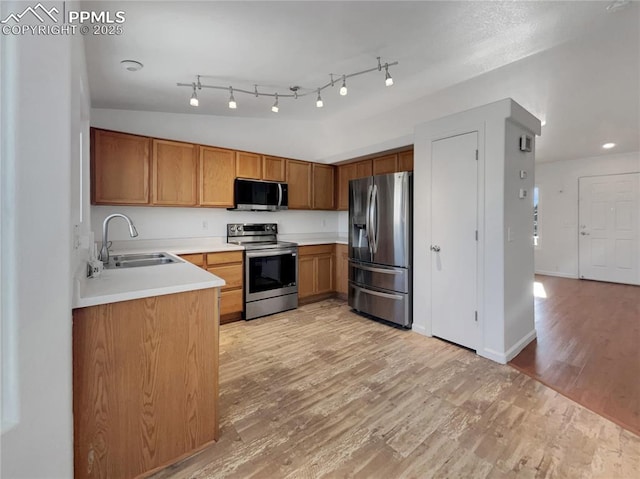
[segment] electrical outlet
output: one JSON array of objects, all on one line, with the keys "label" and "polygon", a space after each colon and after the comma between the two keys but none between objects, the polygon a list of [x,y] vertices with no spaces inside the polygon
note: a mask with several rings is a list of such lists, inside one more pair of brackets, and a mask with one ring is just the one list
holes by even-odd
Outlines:
[{"label": "electrical outlet", "polygon": [[207,230],[209,226],[208,223],[208,221],[203,221],[202,224],[202,229]]}]

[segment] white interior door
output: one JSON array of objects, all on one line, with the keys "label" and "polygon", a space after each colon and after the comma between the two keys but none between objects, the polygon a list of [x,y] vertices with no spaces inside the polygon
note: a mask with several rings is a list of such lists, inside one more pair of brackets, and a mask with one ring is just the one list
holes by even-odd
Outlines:
[{"label": "white interior door", "polygon": [[579,278],[603,281],[632,284],[640,284],[640,237],[639,233],[640,213],[640,173],[584,177],[579,179]]},{"label": "white interior door", "polygon": [[478,142],[477,131],[432,142],[432,205],[431,209],[432,225],[431,264],[432,288],[432,334],[439,337],[476,350],[478,346],[479,335],[477,321],[477,241],[476,236],[478,212],[478,163],[476,156]]}]

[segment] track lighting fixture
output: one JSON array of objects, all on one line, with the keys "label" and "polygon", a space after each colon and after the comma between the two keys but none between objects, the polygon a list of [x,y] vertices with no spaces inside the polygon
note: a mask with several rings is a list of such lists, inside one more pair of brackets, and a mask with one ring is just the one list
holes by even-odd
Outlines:
[{"label": "track lighting fixture", "polygon": [[[314,88],[304,88],[300,86],[292,86],[288,87],[289,93],[267,92],[262,92],[258,90],[258,84],[254,84],[253,90],[248,90],[236,88],[232,86],[222,86],[201,84],[200,79],[201,75],[197,75],[197,82],[187,83],[177,83],[177,86],[193,88],[192,94],[190,100],[190,105],[195,106],[199,106],[199,101],[196,90],[200,90],[203,88],[218,90],[227,90],[229,94],[228,108],[233,109],[237,109],[237,104],[233,94],[238,92],[258,97],[264,96],[276,98],[270,110],[276,114],[279,110],[279,98],[289,98],[296,99],[317,93],[316,104],[316,108],[322,108],[324,105],[321,95],[322,90],[334,87],[337,83],[334,78],[334,74],[330,74],[330,81],[322,86]],[[382,63],[380,57],[377,57],[377,66],[372,68],[348,74],[343,74],[339,94],[342,96],[346,96],[348,92],[346,80],[353,77],[376,71],[381,71],[384,67],[385,79],[385,85],[389,86],[393,85],[393,79],[389,71],[389,67],[397,65],[399,62]]]},{"label": "track lighting fixture", "polygon": [[193,83],[193,91],[192,95],[190,99],[190,105],[195,107],[199,106],[199,101],[197,97],[196,89],[196,85],[197,84]]},{"label": "track lighting fixture", "polygon": [[393,84],[393,79],[390,74],[388,70],[388,64],[385,64],[385,86],[392,86]]},{"label": "track lighting fixture", "polygon": [[346,78],[344,74],[342,80],[343,80],[342,85],[340,88],[339,93],[342,96],[346,96],[348,92],[346,84]]},{"label": "track lighting fixture", "polygon": [[230,86],[229,88],[230,96],[228,105],[230,109],[236,109],[237,107],[237,106],[233,93],[233,88]]}]

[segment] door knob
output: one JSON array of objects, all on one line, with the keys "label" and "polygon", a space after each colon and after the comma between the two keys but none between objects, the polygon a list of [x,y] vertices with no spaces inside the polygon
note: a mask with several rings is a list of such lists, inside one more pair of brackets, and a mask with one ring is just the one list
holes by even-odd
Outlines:
[{"label": "door knob", "polygon": [[431,250],[435,252],[439,252],[441,248],[437,245],[432,245],[430,248]]}]

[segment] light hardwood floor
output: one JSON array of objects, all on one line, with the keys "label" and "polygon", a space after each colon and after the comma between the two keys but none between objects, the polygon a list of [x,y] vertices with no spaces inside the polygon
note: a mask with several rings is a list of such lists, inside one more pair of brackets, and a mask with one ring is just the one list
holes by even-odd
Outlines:
[{"label": "light hardwood floor", "polygon": [[579,403],[635,433],[640,435],[640,287],[636,286],[545,276],[537,276],[536,280],[544,287],[546,297],[536,297],[535,310],[537,339],[526,347],[510,364]]},{"label": "light hardwood floor", "polygon": [[156,474],[154,478],[334,478],[351,477],[374,478],[589,478],[633,478],[640,469],[640,438],[570,400],[507,365],[499,365],[446,342],[386,326],[353,314],[343,301],[329,300],[304,306],[298,310],[256,320],[222,325],[220,336],[220,387],[221,433],[219,442],[180,464]]}]

